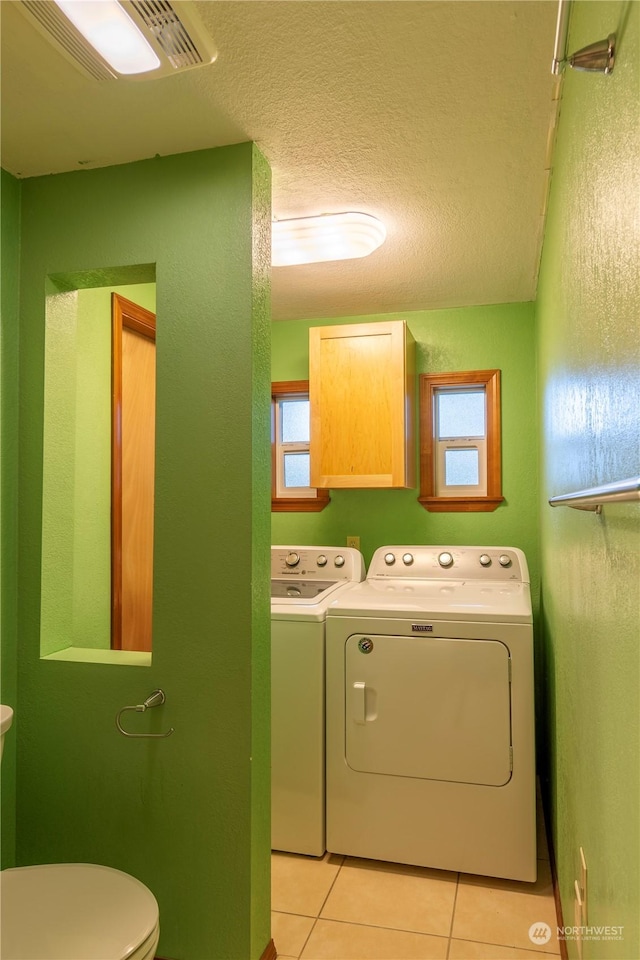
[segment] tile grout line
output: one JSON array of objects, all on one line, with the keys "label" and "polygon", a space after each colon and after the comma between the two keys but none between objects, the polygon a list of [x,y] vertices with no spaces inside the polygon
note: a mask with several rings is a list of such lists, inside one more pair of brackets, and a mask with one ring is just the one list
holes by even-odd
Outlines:
[{"label": "tile grout line", "polygon": [[454,919],[458,892],[461,874],[458,871],[456,878],[456,887],[454,895],[453,907],[452,911],[447,947],[446,960],[449,960],[449,957],[451,949],[452,938]]},{"label": "tile grout line", "polygon": [[500,944],[489,941],[479,940],[474,940],[468,937],[455,938],[464,943],[471,943],[491,947],[497,947],[505,949],[514,949],[528,952],[538,957],[545,957],[549,960],[557,960],[561,955],[557,952],[541,951],[525,947],[521,947],[511,944]]},{"label": "tile grout line", "polygon": [[316,919],[323,919],[326,923],[338,924],[346,926],[352,926],[363,927],[370,930],[384,930],[395,933],[405,933],[423,937],[429,937],[441,940],[447,940],[448,936],[445,934],[430,933],[422,930],[418,930],[408,927],[392,927],[355,920],[348,920],[329,917],[325,918],[319,917]]},{"label": "tile grout line", "polygon": [[[355,926],[373,930],[385,930],[395,933],[407,933],[419,936],[427,936],[433,939],[447,940],[448,944],[447,954],[450,954],[450,946],[453,938],[447,935],[428,933],[410,928],[396,927],[383,927],[358,921],[327,918],[327,922],[349,926]],[[457,938],[462,943],[470,943],[490,947],[497,947],[501,949],[517,949],[526,951],[537,957],[549,960],[559,960],[560,956],[559,952],[541,951],[524,947],[518,947],[512,943],[496,943],[492,941],[474,939],[468,936]],[[313,930],[313,926],[303,946],[302,951],[306,946]],[[293,916],[303,916],[311,919],[308,914],[289,914]],[[314,920],[314,925],[316,920],[321,919],[318,915]]]},{"label": "tile grout line", "polygon": [[342,861],[338,868],[335,876],[319,909],[317,918],[319,919],[322,912],[331,893],[339,875],[344,865],[346,860],[346,856],[342,854]]},{"label": "tile grout line", "polygon": [[[449,945],[447,953],[449,955],[452,938],[447,935],[428,933],[410,928],[394,927],[384,927],[359,921],[326,918],[326,922],[351,926],[363,927],[372,930],[384,930],[395,933],[405,933],[428,937],[438,940],[447,940]],[[516,949],[525,951],[540,958],[545,957],[549,960],[560,960],[559,952],[541,951],[517,946],[512,943],[497,943],[490,941],[473,939],[465,935],[465,937],[456,938],[459,942],[477,944],[491,948],[496,947],[502,949]]]},{"label": "tile grout line", "polygon": [[342,861],[329,888],[325,897],[320,906],[317,914],[313,921],[312,926],[305,940],[298,956],[298,960],[300,960],[318,921],[320,919],[320,915],[335,884],[346,859],[346,858],[343,854]]}]

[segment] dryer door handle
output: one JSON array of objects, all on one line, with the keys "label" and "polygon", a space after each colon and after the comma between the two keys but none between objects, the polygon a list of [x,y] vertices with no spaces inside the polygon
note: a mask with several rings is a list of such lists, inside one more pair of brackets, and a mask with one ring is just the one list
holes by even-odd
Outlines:
[{"label": "dryer door handle", "polygon": [[352,684],[351,709],[351,715],[354,722],[361,724],[365,724],[367,720],[366,709],[366,683],[357,681]]},{"label": "dryer door handle", "polygon": [[367,723],[368,720],[372,720],[375,718],[367,714],[367,686],[364,680],[357,680],[352,684],[351,691],[351,719],[356,723]]},{"label": "dryer door handle", "polygon": [[364,681],[356,681],[351,684],[349,696],[348,712],[353,722],[362,725],[376,720],[378,716],[377,703],[377,693],[375,688],[370,686],[368,688]]}]

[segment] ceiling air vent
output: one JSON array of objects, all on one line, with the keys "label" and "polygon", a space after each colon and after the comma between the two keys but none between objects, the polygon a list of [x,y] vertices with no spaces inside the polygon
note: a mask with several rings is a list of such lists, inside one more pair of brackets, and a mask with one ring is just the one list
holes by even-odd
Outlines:
[{"label": "ceiling air vent", "polygon": [[129,5],[135,12],[146,28],[143,32],[153,37],[174,70],[186,69],[208,62],[212,59],[198,49],[196,37],[191,34],[186,24],[181,20],[173,6],[166,0],[131,0]]},{"label": "ceiling air vent", "polygon": [[[160,66],[150,72],[127,75],[126,79],[138,81],[166,76],[211,63],[216,59],[217,52],[193,4],[187,0],[119,0],[120,4],[140,29],[160,60]],[[98,80],[125,79],[113,69],[87,41],[52,0],[21,0],[18,7],[47,39],[69,60],[88,77]]]}]

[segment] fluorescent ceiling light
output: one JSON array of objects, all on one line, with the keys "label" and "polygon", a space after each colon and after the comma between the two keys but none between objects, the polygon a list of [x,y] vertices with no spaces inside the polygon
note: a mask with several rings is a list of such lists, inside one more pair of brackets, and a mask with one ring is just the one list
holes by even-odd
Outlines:
[{"label": "fluorescent ceiling light", "polygon": [[282,266],[365,257],[379,247],[386,239],[386,229],[383,223],[371,215],[355,212],[349,212],[273,222],[272,237],[272,266]]},{"label": "fluorescent ceiling light", "polygon": [[142,73],[157,69],[160,65],[159,59],[136,25],[119,3],[115,0],[55,0],[56,4],[77,29],[113,69],[118,73],[125,75]]}]

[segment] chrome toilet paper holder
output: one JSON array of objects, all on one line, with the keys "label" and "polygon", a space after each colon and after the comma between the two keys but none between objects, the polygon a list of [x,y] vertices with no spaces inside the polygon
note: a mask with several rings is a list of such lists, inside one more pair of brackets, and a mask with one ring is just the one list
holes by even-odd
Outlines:
[{"label": "chrome toilet paper holder", "polygon": [[128,738],[168,738],[174,731],[173,726],[167,731],[163,733],[131,733],[126,731],[123,727],[121,721],[122,714],[128,711],[144,712],[149,708],[160,706],[166,702],[166,697],[162,689],[156,689],[142,704],[127,706],[123,707],[117,714],[115,720],[116,726],[119,732],[124,736]]}]

